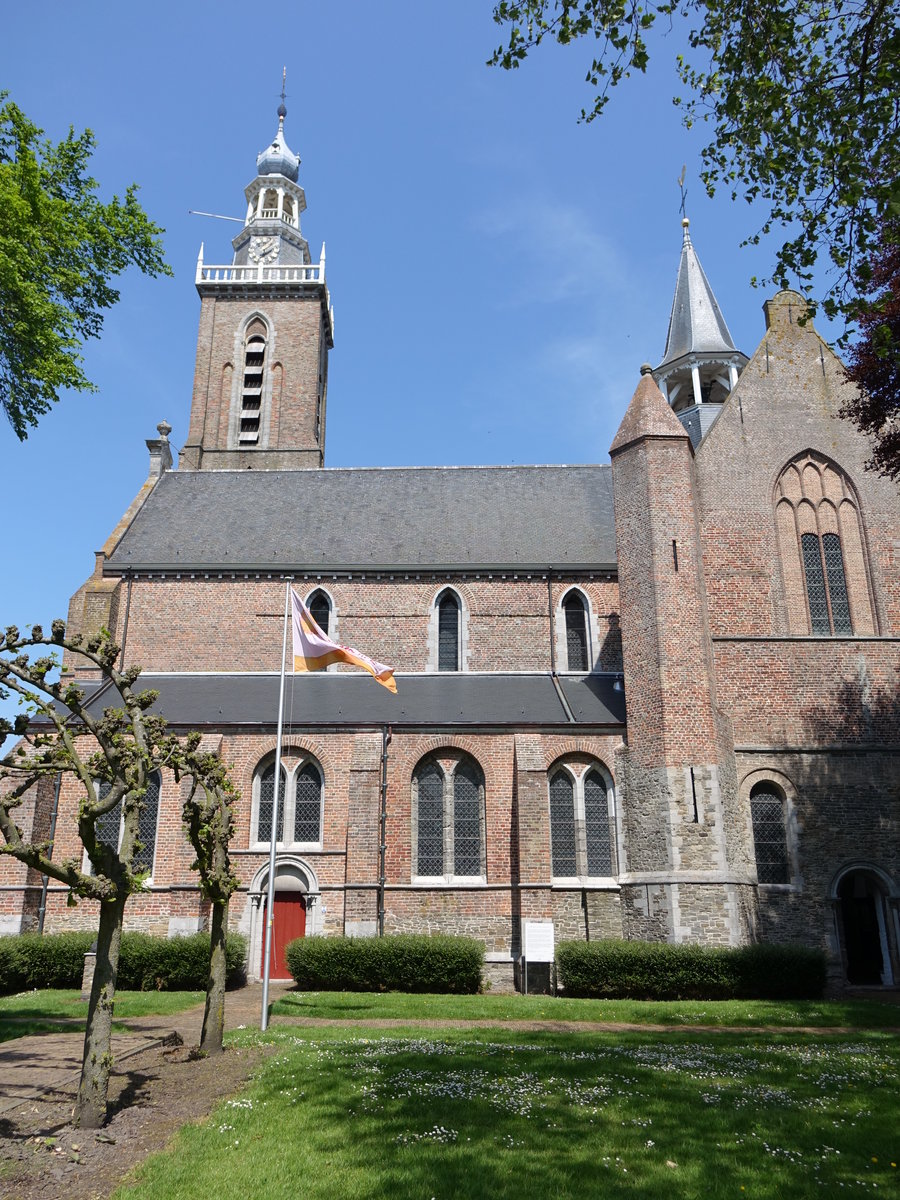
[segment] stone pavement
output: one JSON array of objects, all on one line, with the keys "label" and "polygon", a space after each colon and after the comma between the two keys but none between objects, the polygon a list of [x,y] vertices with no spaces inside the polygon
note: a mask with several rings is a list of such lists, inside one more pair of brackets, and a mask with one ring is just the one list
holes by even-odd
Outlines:
[{"label": "stone pavement", "polygon": [[[33,1100],[74,1100],[80,1075],[84,1036],[82,1032],[28,1036],[0,1043],[0,1118],[20,1105]],[[204,1010],[202,1004],[169,1016],[153,1016],[121,1020],[130,1032],[114,1034],[112,1040],[113,1057],[117,1064],[136,1054],[167,1042],[176,1034],[188,1046],[198,1044]],[[260,1024],[263,986],[257,983],[226,993],[225,1029]],[[292,981],[270,983],[270,1003],[294,985]]]}]

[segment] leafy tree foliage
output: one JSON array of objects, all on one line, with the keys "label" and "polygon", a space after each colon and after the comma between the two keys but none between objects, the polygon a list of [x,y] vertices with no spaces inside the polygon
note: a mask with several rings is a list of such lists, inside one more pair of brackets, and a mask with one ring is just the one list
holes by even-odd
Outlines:
[{"label": "leafy tree foliage", "polygon": [[872,257],[865,305],[860,305],[858,338],[849,349],[847,372],[849,379],[859,387],[844,406],[841,415],[851,420],[863,431],[874,436],[874,450],[867,467],[893,479],[900,479],[900,223],[882,225],[880,246]]},{"label": "leafy tree foliage", "polygon": [[[75,1125],[96,1129],[106,1121],[113,1011],[125,905],[128,897],[141,890],[147,872],[135,866],[140,849],[140,817],[151,778],[165,769],[191,784],[183,812],[203,828],[204,887],[213,900],[233,889],[226,842],[231,832],[231,787],[216,756],[200,752],[201,737],[197,732],[180,739],[168,730],[164,719],[150,710],[158,694],[135,689],[141,668],[117,669],[119,649],[107,632],[67,637],[65,623],[55,620],[48,636],[39,625],[23,635],[15,625],[0,633],[0,700],[15,694],[25,709],[12,720],[0,717],[0,750],[12,735],[20,739],[0,756],[0,851],[68,887],[71,905],[80,897],[99,902],[99,923],[94,976],[88,1011],[81,1078],[75,1110]],[[16,822],[17,810],[29,799],[37,810],[55,780],[73,779],[78,790],[77,831],[86,855],[56,862],[37,821]],[[60,652],[72,663],[98,671],[103,691],[116,701],[98,714],[84,689],[59,662]],[[101,820],[121,806],[119,842],[102,836]],[[211,949],[211,992],[217,962],[215,941]],[[223,994],[225,968],[223,948],[221,988]]]},{"label": "leafy tree foliage", "polygon": [[747,240],[753,244],[777,226],[786,238],[777,253],[772,278],[782,287],[792,280],[809,291],[820,254],[827,258],[829,284],[820,302],[829,316],[841,314],[853,321],[860,313],[859,283],[863,285],[881,221],[900,214],[900,28],[900,0],[747,0],[737,5],[725,0],[499,0],[493,8],[494,20],[507,30],[507,41],[494,52],[490,63],[515,69],[545,39],[567,44],[584,37],[596,46],[586,79],[597,90],[593,106],[581,114],[588,122],[603,113],[612,88],[636,71],[647,71],[653,27],[683,31],[687,52],[676,60],[688,98],[676,98],[688,123],[711,121],[715,135],[702,151],[702,178],[711,196],[719,188],[768,205],[768,217]]},{"label": "leafy tree foliage", "polygon": [[159,227],[150,221],[138,202],[136,185],[129,186],[123,198],[103,203],[96,197],[97,183],[86,171],[96,141],[89,130],[78,135],[71,129],[66,139],[54,146],[13,102],[0,103],[0,403],[18,438],[22,441],[64,389],[95,390],[82,369],[81,346],[85,339],[100,336],[104,312],[120,298],[110,281],[132,264],[148,275],[171,274],[163,258]]}]

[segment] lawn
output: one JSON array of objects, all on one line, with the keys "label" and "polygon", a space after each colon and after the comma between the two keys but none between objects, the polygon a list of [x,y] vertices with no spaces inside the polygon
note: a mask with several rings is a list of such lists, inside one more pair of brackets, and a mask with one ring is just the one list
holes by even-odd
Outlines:
[{"label": "lawn", "polygon": [[277,1048],[245,1093],[220,1105],[204,1125],[184,1127],[170,1150],[147,1161],[117,1200],[167,1200],[215,1195],[218,1200],[243,1200],[249,1194],[272,1200],[367,1200],[378,1195],[400,1200],[514,1197],[518,1200],[638,1197],[761,1197],[787,1200],[875,1191],[897,1195],[900,1148],[900,1037],[868,1031],[845,1035],[659,1033],[466,1031],[387,1037],[348,1025],[327,1031],[274,1026],[264,1035],[248,1029],[233,1036],[241,1042],[271,1041]]},{"label": "lawn", "polygon": [[[0,997],[0,1042],[32,1034],[67,1032],[83,1032],[88,1006],[87,1001],[82,1001],[78,990],[64,990],[44,989]],[[172,1014],[203,1002],[205,993],[199,992],[159,992],[119,991],[115,998],[115,1032],[121,1032],[125,1027],[119,1022],[135,1017]]]},{"label": "lawn", "polygon": [[900,1006],[872,1001],[793,1001],[785,1003],[766,1001],[681,1001],[661,1002],[618,1000],[593,1000],[546,996],[502,995],[467,996],[312,992],[289,992],[283,995],[272,1007],[273,1014],[362,1022],[375,1019],[413,1019],[531,1021],[554,1020],[638,1024],[732,1026],[793,1026],[875,1028],[900,1028]]}]

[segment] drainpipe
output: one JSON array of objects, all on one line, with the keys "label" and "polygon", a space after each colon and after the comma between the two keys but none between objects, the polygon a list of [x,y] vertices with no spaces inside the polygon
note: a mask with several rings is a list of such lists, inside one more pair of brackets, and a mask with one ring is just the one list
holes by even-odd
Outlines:
[{"label": "drainpipe", "polygon": [[127,639],[131,602],[133,578],[129,570],[127,577],[127,581],[126,600],[119,660],[119,669],[124,671],[125,657],[125,650]]},{"label": "drainpipe", "polygon": [[386,813],[388,748],[392,739],[391,726],[383,726],[382,734],[381,781],[380,807],[379,862],[379,870],[377,900],[377,911],[378,933],[379,938],[384,935],[386,865]]},{"label": "drainpipe", "polygon": [[548,612],[550,635],[550,651],[551,673],[555,680],[557,674],[556,665],[555,638],[552,586],[552,572],[548,566],[547,573],[548,595]]},{"label": "drainpipe", "polygon": [[[58,772],[56,778],[49,836],[48,857],[52,857],[54,843],[62,776],[62,772]],[[41,896],[38,917],[38,932],[43,934],[49,879],[49,875],[43,874],[42,880]]]}]

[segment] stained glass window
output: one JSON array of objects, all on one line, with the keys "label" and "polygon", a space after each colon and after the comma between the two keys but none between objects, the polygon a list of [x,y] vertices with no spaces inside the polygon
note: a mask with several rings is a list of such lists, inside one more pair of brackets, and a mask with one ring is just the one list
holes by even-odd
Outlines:
[{"label": "stained glass window", "polygon": [[585,832],[587,869],[588,876],[609,876],[613,874],[613,861],[607,790],[604,780],[597,771],[590,771],[584,781]]},{"label": "stained glass window", "polygon": [[443,774],[436,763],[428,762],[417,773],[417,874],[421,876],[439,876],[444,874],[444,835]]},{"label": "stained glass window", "polygon": [[318,843],[321,839],[321,809],[322,781],[318,769],[311,763],[307,763],[297,774],[294,780],[294,840],[298,842],[309,842]]},{"label": "stained glass window", "polygon": [[588,644],[585,606],[580,595],[575,592],[570,592],[564,602],[565,623],[566,627],[567,670],[586,672],[588,668]]},{"label": "stained glass window", "polygon": [[454,790],[454,875],[471,876],[482,874],[481,851],[481,790],[479,772],[469,763],[461,762],[453,776]]},{"label": "stained glass window", "polygon": [[565,771],[558,771],[550,780],[550,819],[552,874],[558,877],[573,877],[577,875],[574,797],[573,781]]},{"label": "stained glass window", "polygon": [[[270,764],[264,771],[260,777],[259,786],[259,798],[257,828],[257,841],[262,842],[270,842],[272,834],[275,770],[274,764]],[[279,800],[278,842],[283,841],[284,819],[284,773],[282,772],[281,786]]]},{"label": "stained glass window", "polygon": [[[153,773],[148,783],[142,808],[138,820],[137,840],[140,844],[132,863],[132,869],[136,871],[152,871],[153,866],[161,784],[160,773]],[[114,851],[118,850],[121,838],[122,804],[121,799],[113,808],[99,817],[95,825],[97,840]],[[111,786],[110,782],[102,781],[98,788],[98,798],[102,800],[110,793]]]},{"label": "stained glass window", "polygon": [[825,588],[825,582],[818,535],[811,533],[804,533],[801,538],[804,569],[812,633],[819,635],[829,635],[831,631]]},{"label": "stained glass window", "polygon": [[758,882],[770,884],[789,883],[789,876],[783,798],[779,791],[771,783],[762,783],[753,788],[750,800],[752,825],[757,868]]},{"label": "stained glass window", "polygon": [[851,634],[852,630],[848,597],[840,538],[835,533],[827,533],[822,538],[823,550],[834,632],[836,635]]},{"label": "stained glass window", "polygon": [[161,784],[160,774],[154,773],[149,780],[139,818],[137,839],[140,845],[133,859],[133,871],[144,870],[152,872],[153,867]]},{"label": "stained glass window", "polygon": [[[95,834],[97,841],[107,846],[114,851],[118,850],[120,834],[122,803],[120,799],[114,807],[97,818],[95,825]],[[102,801],[108,796],[111,790],[111,783],[104,781],[99,784],[98,791],[98,798]]]},{"label": "stained glass window", "polygon": [[452,592],[446,592],[439,601],[438,620],[438,671],[456,671],[460,670],[459,661],[459,603],[457,598]]}]

